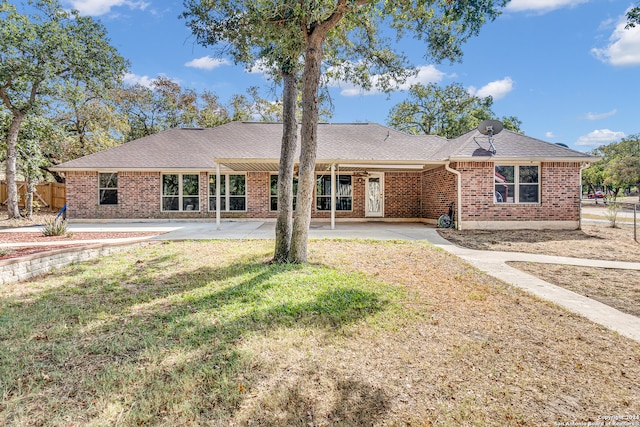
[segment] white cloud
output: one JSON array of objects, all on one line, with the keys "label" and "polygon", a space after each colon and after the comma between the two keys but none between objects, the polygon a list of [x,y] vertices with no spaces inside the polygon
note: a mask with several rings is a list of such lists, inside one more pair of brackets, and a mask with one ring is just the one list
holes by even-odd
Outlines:
[{"label": "white cloud", "polygon": [[617,113],[617,109],[613,109],[613,110],[603,113],[596,113],[588,112],[585,116],[586,119],[591,121],[598,120],[613,116]]},{"label": "white cloud", "polygon": [[603,62],[616,66],[629,66],[640,65],[640,25],[633,28],[625,29],[626,23],[626,18],[621,17],[609,39],[609,44],[603,48],[594,48],[590,51],[596,58]]},{"label": "white cloud", "polygon": [[[396,90],[408,90],[413,84],[421,84],[425,85],[432,83],[440,82],[447,73],[440,71],[433,65],[417,66],[417,74],[408,78],[403,84],[396,84]],[[380,77],[375,74],[372,78],[373,86],[371,90],[365,91],[361,88],[349,82],[337,81],[336,80],[329,82],[329,86],[342,88],[340,95],[345,96],[372,95],[381,93],[376,84]]]},{"label": "white cloud", "polygon": [[555,138],[555,134],[551,131],[549,131],[545,133],[545,138],[549,138],[550,139]]},{"label": "white cloud", "polygon": [[426,85],[432,83],[436,83],[442,81],[446,73],[442,72],[432,65],[422,66],[418,67],[418,72],[416,76],[411,77],[403,84],[399,86],[399,90],[408,90],[412,85],[417,84],[421,84]]},{"label": "white cloud", "polygon": [[72,6],[73,9],[77,9],[80,13],[82,15],[96,16],[103,15],[110,12],[113,7],[125,6],[131,9],[145,10],[150,4],[149,2],[128,0],[71,0],[67,2]]},{"label": "white cloud", "polygon": [[590,0],[511,0],[508,4],[506,8],[507,11],[516,12],[522,12],[529,11],[543,13],[562,8],[569,7],[574,7],[580,4],[588,2]]},{"label": "white cloud", "polygon": [[199,69],[207,70],[209,71],[223,65],[230,65],[229,61],[223,58],[212,58],[208,55],[203,57],[194,59],[184,64],[185,66],[194,68]]},{"label": "white cloud", "polygon": [[152,88],[152,83],[154,79],[145,75],[146,76],[141,76],[134,74],[130,73],[126,73],[123,79],[124,83],[130,85],[134,85],[139,84],[148,88]]},{"label": "white cloud", "polygon": [[472,86],[468,88],[468,92],[472,95],[482,98],[484,98],[488,96],[492,96],[494,100],[500,99],[504,97],[513,90],[514,82],[510,77],[505,77],[504,79],[491,82],[482,87],[479,90]]},{"label": "white cloud", "polygon": [[574,145],[581,146],[592,146],[596,147],[601,145],[605,145],[610,143],[615,142],[625,137],[625,132],[618,132],[607,129],[603,129],[599,130],[595,130],[586,135],[580,136]]}]

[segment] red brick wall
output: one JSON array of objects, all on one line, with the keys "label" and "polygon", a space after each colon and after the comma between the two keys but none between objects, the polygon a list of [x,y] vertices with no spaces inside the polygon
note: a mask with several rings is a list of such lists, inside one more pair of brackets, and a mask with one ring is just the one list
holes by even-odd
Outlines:
[{"label": "red brick wall", "polygon": [[386,218],[420,218],[422,205],[421,201],[422,191],[422,176],[420,172],[386,172],[384,179],[385,206],[384,213]]},{"label": "red brick wall", "polygon": [[579,173],[580,165],[576,163],[541,163],[540,170],[541,200],[539,204],[518,204],[494,203],[494,162],[476,163],[469,162],[457,164],[455,168],[462,172],[462,221],[524,221],[528,220],[541,221],[547,220],[554,221],[577,221],[579,217]]},{"label": "red brick wall", "polygon": [[[462,173],[462,221],[517,221],[534,220],[575,221],[579,219],[579,163],[542,163],[540,172],[541,196],[540,203],[535,205],[497,204],[493,203],[493,163],[467,163],[451,164]],[[99,206],[98,201],[98,172],[66,172],[68,217],[74,219],[147,218],[215,218],[215,212],[208,211],[208,172],[200,172],[200,212],[161,212],[160,189],[161,174],[157,172],[118,172],[118,206]],[[443,166],[423,172],[386,172],[384,177],[385,197],[385,218],[422,218],[434,220],[447,211],[451,202],[457,201],[456,186],[456,175],[447,171]],[[276,212],[269,211],[269,172],[248,172],[246,181],[247,197],[247,212],[222,212],[221,218],[276,218]],[[352,179],[353,200],[352,211],[336,211],[336,218],[365,218],[365,178],[355,173]],[[330,218],[330,211],[316,211],[314,204],[313,218]]]},{"label": "red brick wall", "polygon": [[443,166],[423,172],[422,177],[422,192],[423,196],[422,217],[426,219],[436,220],[440,215],[448,213],[449,208],[452,202],[457,203],[457,179],[455,174],[446,170],[444,166]]}]

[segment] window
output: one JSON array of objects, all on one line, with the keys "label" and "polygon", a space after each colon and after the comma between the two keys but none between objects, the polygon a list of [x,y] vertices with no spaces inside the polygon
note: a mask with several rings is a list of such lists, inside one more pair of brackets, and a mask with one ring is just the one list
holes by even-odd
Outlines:
[{"label": "window", "polygon": [[[270,211],[277,211],[278,207],[277,208],[278,198],[278,188],[277,183],[278,179],[278,175],[270,175]],[[297,192],[298,184],[298,179],[294,177],[293,180],[293,211],[296,207]]]},{"label": "window", "polygon": [[496,165],[494,172],[494,180],[495,184],[494,199],[495,203],[539,203],[539,166],[522,165],[520,166],[506,166]]},{"label": "window", "polygon": [[[336,175],[336,210],[341,211],[347,211],[352,210],[352,175]],[[331,210],[331,176],[323,175],[317,177],[316,186],[316,206],[317,210]]]},{"label": "window", "polygon": [[[221,211],[246,211],[246,175],[230,175],[220,175],[220,185]],[[216,211],[216,175],[209,175],[209,211]]]},{"label": "window", "polygon": [[199,211],[199,178],[198,174],[162,174],[162,211]]},{"label": "window", "polygon": [[118,174],[114,172],[115,173],[98,173],[99,183],[99,205],[118,205]]}]

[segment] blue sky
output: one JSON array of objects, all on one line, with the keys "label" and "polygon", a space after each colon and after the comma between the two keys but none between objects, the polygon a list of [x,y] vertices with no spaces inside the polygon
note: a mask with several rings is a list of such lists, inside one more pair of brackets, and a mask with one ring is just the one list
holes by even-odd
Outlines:
[{"label": "blue sky", "polygon": [[[512,0],[499,18],[483,27],[479,36],[470,40],[464,47],[465,54],[461,63],[432,64],[424,60],[424,47],[414,41],[405,42],[397,48],[408,55],[421,72],[413,82],[447,84],[457,82],[478,96],[493,95],[493,110],[499,116],[516,116],[523,122],[522,127],[527,135],[548,141],[564,143],[583,152],[640,132],[640,28],[625,30],[625,12],[634,4],[629,0]],[[234,94],[244,93],[250,85],[261,86],[265,97],[273,97],[272,84],[259,72],[250,73],[223,57],[217,57],[215,50],[198,47],[180,15],[183,3],[154,0],[63,0],[65,6],[76,8],[83,14],[94,16],[106,26],[112,43],[132,63],[127,82],[147,84],[158,75],[164,75],[189,88],[214,91],[224,103]],[[349,85],[336,83],[331,89],[335,109],[332,122],[374,122],[386,124],[390,109],[407,97],[407,85],[390,94],[365,93]]]}]

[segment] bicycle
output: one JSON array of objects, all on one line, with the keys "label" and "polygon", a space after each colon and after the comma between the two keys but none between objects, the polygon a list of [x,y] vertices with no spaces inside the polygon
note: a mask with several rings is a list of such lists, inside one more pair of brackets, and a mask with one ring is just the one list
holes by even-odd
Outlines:
[{"label": "bicycle", "polygon": [[438,219],[437,224],[439,228],[455,228],[455,202],[452,202],[449,207],[448,213],[441,215]]}]

